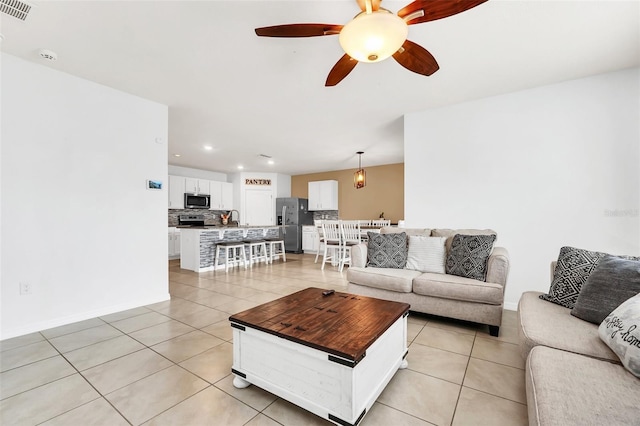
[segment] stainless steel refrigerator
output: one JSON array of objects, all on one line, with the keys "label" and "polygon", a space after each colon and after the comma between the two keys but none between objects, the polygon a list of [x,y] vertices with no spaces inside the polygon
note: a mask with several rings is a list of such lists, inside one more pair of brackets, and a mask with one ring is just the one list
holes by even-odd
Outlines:
[{"label": "stainless steel refrigerator", "polygon": [[308,200],[303,198],[276,198],[276,210],[277,224],[282,225],[281,234],[285,242],[285,248],[286,252],[302,253],[302,225],[313,225],[313,213],[308,211]]}]

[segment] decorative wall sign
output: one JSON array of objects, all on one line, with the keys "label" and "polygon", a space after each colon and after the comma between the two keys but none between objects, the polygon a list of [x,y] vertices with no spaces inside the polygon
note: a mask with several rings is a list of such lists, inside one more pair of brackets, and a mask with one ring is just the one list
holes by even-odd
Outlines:
[{"label": "decorative wall sign", "polygon": [[246,178],[245,181],[245,185],[264,186],[271,186],[271,179],[254,179]]},{"label": "decorative wall sign", "polygon": [[158,180],[147,180],[146,183],[146,188],[150,190],[162,190],[162,181]]}]

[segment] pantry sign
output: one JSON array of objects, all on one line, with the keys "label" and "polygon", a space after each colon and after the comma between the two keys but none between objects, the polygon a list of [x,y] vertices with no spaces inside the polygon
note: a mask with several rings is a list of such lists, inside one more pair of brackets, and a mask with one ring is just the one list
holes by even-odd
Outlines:
[{"label": "pantry sign", "polygon": [[245,185],[250,186],[271,186],[271,179],[264,179],[246,178],[245,181]]}]

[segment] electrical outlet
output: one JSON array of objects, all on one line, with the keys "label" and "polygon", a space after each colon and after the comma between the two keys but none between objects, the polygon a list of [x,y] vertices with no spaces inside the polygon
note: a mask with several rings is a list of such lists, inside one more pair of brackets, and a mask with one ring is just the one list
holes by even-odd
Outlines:
[{"label": "electrical outlet", "polygon": [[23,282],[21,282],[19,286],[20,291],[20,295],[28,295],[32,294],[32,288],[31,284]]}]

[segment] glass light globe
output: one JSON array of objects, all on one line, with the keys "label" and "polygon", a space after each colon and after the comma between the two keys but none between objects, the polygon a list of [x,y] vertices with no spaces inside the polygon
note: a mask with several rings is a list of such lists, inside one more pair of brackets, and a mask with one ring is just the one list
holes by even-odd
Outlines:
[{"label": "glass light globe", "polygon": [[368,14],[364,11],[343,27],[339,35],[339,42],[345,52],[351,57],[362,62],[378,62],[391,56],[404,44],[408,34],[408,27],[404,20],[396,15],[384,9],[379,10]]}]

